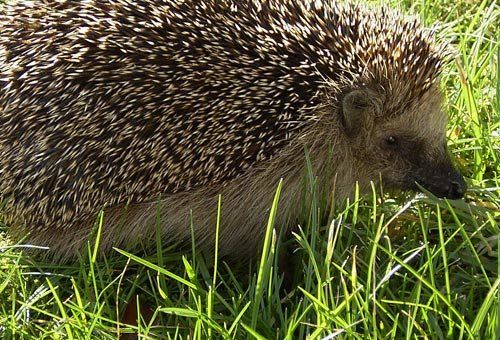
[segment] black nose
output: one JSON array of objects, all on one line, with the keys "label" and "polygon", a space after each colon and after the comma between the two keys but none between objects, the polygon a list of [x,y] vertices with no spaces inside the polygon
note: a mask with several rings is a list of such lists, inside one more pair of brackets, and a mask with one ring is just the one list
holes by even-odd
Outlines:
[{"label": "black nose", "polygon": [[460,174],[457,174],[454,178],[450,179],[449,189],[447,195],[446,193],[446,198],[453,199],[462,199],[467,189],[467,185],[464,180]]}]

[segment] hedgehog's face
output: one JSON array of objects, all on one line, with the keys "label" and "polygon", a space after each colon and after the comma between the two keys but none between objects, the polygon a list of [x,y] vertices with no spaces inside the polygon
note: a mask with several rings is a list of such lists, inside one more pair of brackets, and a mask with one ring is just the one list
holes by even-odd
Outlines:
[{"label": "hedgehog's face", "polygon": [[357,90],[346,94],[342,102],[343,123],[353,148],[352,152],[360,169],[359,180],[378,182],[381,178],[383,187],[404,190],[418,190],[420,185],[439,197],[454,199],[462,198],[466,190],[466,185],[461,175],[454,167],[449,156],[446,144],[446,128],[447,116],[441,109],[440,100],[441,96],[438,91],[430,91],[419,100],[397,114],[386,112],[387,100],[371,91]]}]

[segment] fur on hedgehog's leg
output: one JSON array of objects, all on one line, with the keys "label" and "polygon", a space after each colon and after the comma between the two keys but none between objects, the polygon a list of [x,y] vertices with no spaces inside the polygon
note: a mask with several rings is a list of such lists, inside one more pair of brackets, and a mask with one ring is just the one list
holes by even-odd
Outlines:
[{"label": "fur on hedgehog's leg", "polygon": [[[196,248],[209,257],[214,252],[217,218],[218,191],[222,201],[220,226],[218,243],[219,247],[218,253],[220,257],[226,257],[238,261],[253,258],[259,253],[261,244],[274,194],[273,191],[256,189],[251,196],[242,194],[247,190],[241,191],[241,186],[252,186],[264,188],[275,187],[277,182],[272,179],[273,183],[254,183],[255,178],[263,177],[258,175],[254,177],[250,176],[242,180],[233,182],[223,187],[196,190],[178,195],[167,197],[159,201],[125,207],[115,207],[105,210],[105,225],[101,239],[105,248],[110,248],[112,244],[128,247],[142,239],[147,244],[154,244],[155,236],[158,230],[167,245],[173,240],[187,244],[191,244],[191,224],[193,225]],[[282,202],[291,203],[297,187],[290,181],[288,189],[282,192]],[[283,205],[278,220],[282,220],[287,211]],[[122,235],[121,239],[113,238],[113,234]],[[246,206],[245,210],[238,209],[239,206]]]},{"label": "fur on hedgehog's leg", "polygon": [[278,269],[281,274],[283,278],[283,281],[280,288],[281,294],[283,296],[292,291],[294,287],[296,271],[295,262],[295,254],[292,253],[292,250],[283,243],[283,246],[278,255]]}]

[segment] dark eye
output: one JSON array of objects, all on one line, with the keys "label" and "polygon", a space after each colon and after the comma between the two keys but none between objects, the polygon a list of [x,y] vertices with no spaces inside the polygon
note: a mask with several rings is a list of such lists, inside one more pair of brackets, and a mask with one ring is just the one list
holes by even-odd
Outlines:
[{"label": "dark eye", "polygon": [[397,139],[393,136],[389,136],[385,138],[385,141],[387,145],[389,145],[393,146],[397,143]]}]

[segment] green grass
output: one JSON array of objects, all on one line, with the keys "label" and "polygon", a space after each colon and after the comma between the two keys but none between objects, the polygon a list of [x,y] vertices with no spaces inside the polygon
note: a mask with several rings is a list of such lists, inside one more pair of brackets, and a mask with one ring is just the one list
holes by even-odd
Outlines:
[{"label": "green grass", "polygon": [[[119,334],[138,332],[143,338],[190,339],[221,338],[294,339],[315,338],[366,339],[496,339],[500,337],[499,249],[500,237],[499,189],[500,89],[498,62],[500,55],[498,33],[500,9],[493,1],[394,1],[390,4],[419,14],[427,25],[441,21],[445,39],[453,42],[458,58],[446,67],[442,78],[450,113],[449,144],[461,170],[466,176],[471,188],[464,201],[449,201],[419,196],[413,199],[381,197],[374,193],[327,210],[313,194],[300,228],[286,246],[294,251],[294,289],[285,296],[280,293],[281,275],[276,271],[277,255],[284,246],[273,231],[273,212],[281,207],[273,204],[261,257],[255,264],[231,268],[223,262],[206,263],[195,251],[180,253],[174,249],[164,249],[159,241],[156,251],[141,257],[121,251],[106,259],[95,257],[93,244],[89,246],[89,253],[72,265],[57,266],[32,260],[6,239],[0,247],[0,338],[17,339],[113,339]],[[125,308],[129,305],[128,317],[134,317],[132,300],[142,306],[141,320],[135,326],[123,324]]]}]

